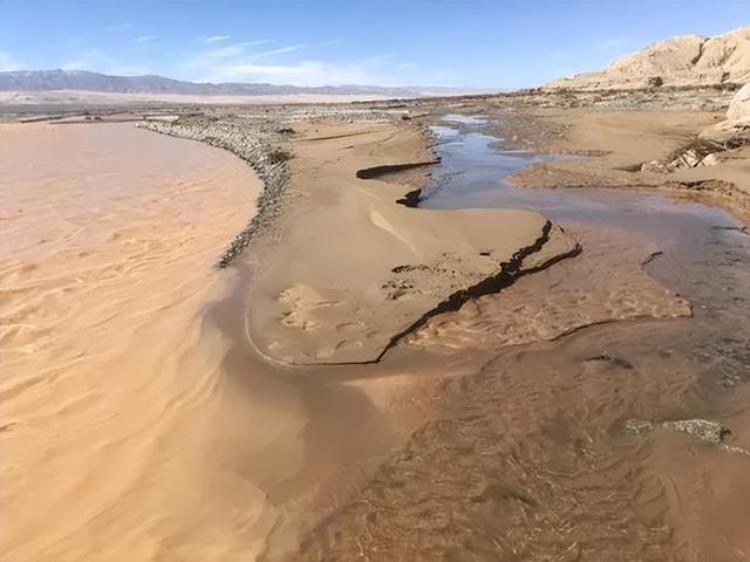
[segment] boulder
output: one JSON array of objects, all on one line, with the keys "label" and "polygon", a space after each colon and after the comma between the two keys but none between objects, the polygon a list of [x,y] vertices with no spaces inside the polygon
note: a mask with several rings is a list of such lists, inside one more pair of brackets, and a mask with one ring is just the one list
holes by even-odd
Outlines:
[{"label": "boulder", "polygon": [[745,122],[750,124],[750,83],[747,83],[738,91],[730,104],[727,114],[728,120],[732,122],[743,123]]},{"label": "boulder", "polygon": [[671,170],[663,163],[658,160],[654,160],[641,164],[641,172],[663,173],[667,173]]}]

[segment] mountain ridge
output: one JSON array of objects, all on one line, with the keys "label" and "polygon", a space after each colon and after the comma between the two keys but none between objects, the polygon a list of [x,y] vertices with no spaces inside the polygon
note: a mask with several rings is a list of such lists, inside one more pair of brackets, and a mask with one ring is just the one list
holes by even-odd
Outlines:
[{"label": "mountain ridge", "polygon": [[604,70],[578,74],[546,83],[545,88],[555,88],[586,89],[590,90],[668,86],[701,86],[734,83],[744,83],[750,81],[750,25],[735,29],[724,34],[708,37],[695,34],[678,35],[649,45],[641,50],[616,59]]},{"label": "mountain ridge", "polygon": [[0,72],[0,91],[39,92],[63,90],[97,92],[117,94],[165,94],[203,96],[249,96],[311,94],[334,95],[373,95],[389,97],[421,97],[429,95],[459,92],[464,92],[468,90],[448,87],[421,87],[417,86],[397,87],[358,85],[320,86],[301,86],[234,82],[220,83],[183,81],[158,75],[118,76],[83,70],[20,70]]}]

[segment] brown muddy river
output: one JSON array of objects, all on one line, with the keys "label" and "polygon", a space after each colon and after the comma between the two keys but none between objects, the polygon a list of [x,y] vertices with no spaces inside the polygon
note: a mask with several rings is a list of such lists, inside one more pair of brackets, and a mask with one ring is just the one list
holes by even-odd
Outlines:
[{"label": "brown muddy river", "polygon": [[224,458],[221,433],[228,404],[220,368],[229,342],[216,331],[204,328],[202,320],[207,305],[232,289],[233,274],[219,275],[211,265],[252,213],[260,185],[249,167],[231,155],[194,142],[172,139],[124,125],[0,125],[0,347],[2,412],[0,484],[2,559],[10,562],[41,561],[225,560],[246,559],[254,544],[261,545],[266,531],[260,518],[266,499],[251,483],[238,479]]}]

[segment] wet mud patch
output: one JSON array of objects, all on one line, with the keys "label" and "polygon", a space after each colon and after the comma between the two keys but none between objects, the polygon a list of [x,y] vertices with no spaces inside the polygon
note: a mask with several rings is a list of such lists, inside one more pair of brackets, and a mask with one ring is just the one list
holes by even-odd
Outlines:
[{"label": "wet mud patch", "polygon": [[496,349],[501,346],[524,344],[542,340],[552,340],[590,325],[642,318],[677,318],[691,316],[691,308],[688,302],[654,280],[643,271],[642,266],[654,252],[654,247],[643,239],[618,230],[602,231],[579,226],[574,232],[584,250],[580,256],[521,279],[513,286],[498,294],[485,296],[465,304],[460,310],[434,318],[405,341],[408,345],[443,353],[452,353],[466,349]]}]

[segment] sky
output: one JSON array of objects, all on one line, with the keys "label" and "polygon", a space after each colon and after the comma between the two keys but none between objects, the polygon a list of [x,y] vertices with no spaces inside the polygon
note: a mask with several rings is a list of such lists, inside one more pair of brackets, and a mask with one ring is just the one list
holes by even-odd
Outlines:
[{"label": "sky", "polygon": [[51,69],[87,70],[120,75],[157,74],[184,80],[219,82],[265,82],[306,86],[354,84],[395,86],[422,85],[479,88],[514,88],[535,86],[557,77],[605,67],[612,59],[673,35],[691,33],[713,36],[750,23],[750,0],[431,0],[260,0],[86,0],[0,0],[0,70]]}]

